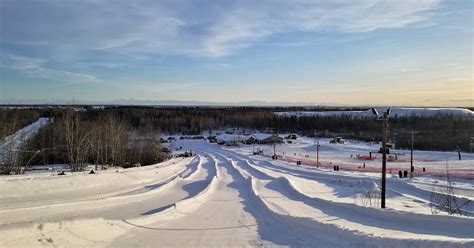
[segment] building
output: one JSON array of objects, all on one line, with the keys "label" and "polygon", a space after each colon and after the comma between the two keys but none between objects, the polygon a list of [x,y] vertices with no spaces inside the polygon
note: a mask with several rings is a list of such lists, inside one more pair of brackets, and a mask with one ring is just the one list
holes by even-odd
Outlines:
[{"label": "building", "polygon": [[241,141],[241,137],[239,136],[228,134],[221,134],[217,136],[216,137],[217,144],[225,145],[230,146],[237,146]]},{"label": "building", "polygon": [[256,142],[256,140],[254,136],[250,135],[242,135],[241,138],[241,142],[245,144],[255,144]]},{"label": "building", "polygon": [[268,144],[279,143],[283,143],[283,138],[279,136],[274,134],[261,133],[257,133],[252,136],[255,138],[255,142],[259,144]]}]

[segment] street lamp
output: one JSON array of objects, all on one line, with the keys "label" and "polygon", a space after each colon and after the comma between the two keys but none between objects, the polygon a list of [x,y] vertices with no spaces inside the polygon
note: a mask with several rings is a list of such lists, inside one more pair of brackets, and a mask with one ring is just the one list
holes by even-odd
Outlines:
[{"label": "street lamp", "polygon": [[315,136],[315,141],[317,154],[316,159],[316,163],[318,169],[319,167],[319,151],[320,147],[318,133],[317,131],[314,132]]},{"label": "street lamp", "polygon": [[389,107],[381,116],[375,108],[371,108],[372,112],[377,118],[377,120],[382,120],[383,122],[383,132],[382,153],[382,176],[381,197],[381,208],[385,208],[386,188],[386,164],[387,142],[388,120],[391,110]]},{"label": "street lamp", "polygon": [[414,170],[413,159],[414,142],[414,134],[416,133],[418,133],[413,130],[411,132],[411,144],[410,161],[410,167],[411,177],[413,177]]}]

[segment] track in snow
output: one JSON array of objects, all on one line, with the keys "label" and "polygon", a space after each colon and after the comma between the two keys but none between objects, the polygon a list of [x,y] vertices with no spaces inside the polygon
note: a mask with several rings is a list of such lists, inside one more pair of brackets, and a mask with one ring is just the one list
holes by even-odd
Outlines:
[{"label": "track in snow", "polygon": [[[400,180],[390,178],[387,204],[394,204],[393,209],[382,210],[356,204],[354,197],[357,187],[369,187],[378,181],[377,176],[347,172],[342,173],[293,167],[283,161],[272,161],[265,158],[243,155],[203,141],[182,141],[178,142],[186,149],[196,151],[197,157],[190,159],[174,159],[159,166],[146,167],[115,173],[97,174],[111,181],[90,187],[79,184],[77,188],[66,191],[54,190],[43,192],[21,198],[17,195],[2,195],[3,200],[0,206],[0,229],[7,237],[0,245],[49,245],[43,240],[48,238],[62,245],[102,246],[106,244],[114,247],[141,246],[239,246],[354,247],[380,246],[389,247],[411,246],[420,247],[473,246],[474,240],[474,219],[428,214],[430,191]],[[7,188],[12,185],[40,184],[44,187],[77,181],[84,182],[93,175],[75,175],[68,178],[41,179],[8,178],[1,181]],[[116,177],[130,180],[120,184],[111,179]],[[104,230],[103,236],[97,236],[94,231]]]}]

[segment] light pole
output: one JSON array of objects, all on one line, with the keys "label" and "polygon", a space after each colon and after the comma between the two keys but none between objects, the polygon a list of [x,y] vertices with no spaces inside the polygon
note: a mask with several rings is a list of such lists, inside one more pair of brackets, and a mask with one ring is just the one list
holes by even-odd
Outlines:
[{"label": "light pole", "polygon": [[318,168],[319,166],[319,151],[320,147],[319,142],[319,137],[316,135],[318,135],[316,131],[315,133],[315,140],[316,138],[315,142],[316,144],[317,158],[316,156],[317,161],[316,162]]},{"label": "light pole", "polygon": [[319,151],[320,147],[319,142],[319,136],[317,139],[317,145],[316,143],[317,151],[317,164],[319,167]]},{"label": "light pole", "polygon": [[389,108],[385,111],[381,117],[378,112],[375,108],[372,108],[372,112],[377,118],[378,119],[383,121],[383,132],[382,153],[382,170],[381,201],[381,208],[385,208],[386,188],[386,156],[387,150],[386,146],[387,142],[388,120],[391,109]]},{"label": "light pole", "polygon": [[461,160],[461,150],[459,146],[457,146],[456,149],[458,153],[458,159]]},{"label": "light pole", "polygon": [[413,177],[414,170],[413,159],[414,142],[414,134],[417,133],[413,130],[412,129],[411,136],[411,145],[410,162],[411,167],[410,165],[411,178],[412,177]]},{"label": "light pole", "polygon": [[276,160],[277,159],[276,150],[276,146],[277,142],[276,144],[276,138],[274,138],[272,146],[273,146],[273,159]]}]

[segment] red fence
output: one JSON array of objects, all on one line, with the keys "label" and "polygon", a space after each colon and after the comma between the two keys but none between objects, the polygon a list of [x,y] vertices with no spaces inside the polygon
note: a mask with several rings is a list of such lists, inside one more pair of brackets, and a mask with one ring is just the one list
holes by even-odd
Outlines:
[{"label": "red fence", "polygon": [[[360,163],[356,164],[344,162],[336,162],[320,161],[319,165],[317,165],[316,161],[312,159],[306,158],[300,158],[296,157],[286,156],[280,157],[279,155],[279,159],[284,161],[291,162],[296,166],[296,161],[301,161],[302,165],[306,165],[323,168],[332,169],[336,164],[340,169],[350,171],[368,172],[381,173],[381,163],[379,167],[369,166],[363,167]],[[423,172],[423,167],[416,166],[414,171],[415,175],[420,175],[441,176],[441,177],[446,175],[445,168],[433,168],[425,167],[427,171]],[[451,177],[461,178],[468,179],[474,179],[474,169],[450,169],[449,173]],[[410,171],[410,168],[406,166],[393,166],[393,162],[389,162],[387,168],[387,173],[395,175],[398,174],[398,171]],[[422,161],[418,160],[414,160],[420,162],[430,162],[430,160],[426,160]],[[272,157],[268,155],[263,155],[270,158]]]}]

